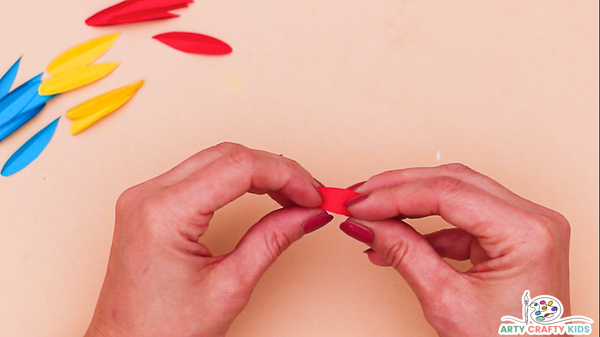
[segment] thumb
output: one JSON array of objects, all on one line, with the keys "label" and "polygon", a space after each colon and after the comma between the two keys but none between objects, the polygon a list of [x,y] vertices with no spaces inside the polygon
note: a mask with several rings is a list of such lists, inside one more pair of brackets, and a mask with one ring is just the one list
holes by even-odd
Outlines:
[{"label": "thumb", "polygon": [[436,294],[440,288],[444,288],[457,277],[458,272],[444,261],[422,235],[417,232],[409,225],[404,222],[392,219],[370,222],[351,218],[340,225],[340,229],[348,235],[370,246],[373,252],[369,253],[369,258],[380,260],[372,262],[378,265],[390,265],[400,273],[421,301],[426,301]]},{"label": "thumb", "polygon": [[293,243],[300,239],[303,235],[314,231],[324,226],[334,218],[322,210],[297,207],[291,207],[274,211],[264,217],[249,229],[232,253],[227,256],[223,262],[228,270],[235,270],[243,274],[244,281],[249,281],[253,285],[257,283],[260,278],[282,253]]}]

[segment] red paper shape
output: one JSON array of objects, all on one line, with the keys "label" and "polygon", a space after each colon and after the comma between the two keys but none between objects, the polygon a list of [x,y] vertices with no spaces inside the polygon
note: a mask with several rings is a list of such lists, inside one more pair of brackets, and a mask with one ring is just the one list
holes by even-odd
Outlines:
[{"label": "red paper shape", "polygon": [[344,205],[347,201],[361,194],[354,191],[346,189],[336,188],[323,187],[319,187],[318,189],[323,199],[323,202],[320,208],[326,211],[342,215],[349,216],[349,213]]},{"label": "red paper shape", "polygon": [[106,25],[115,25],[131,23],[147,21],[174,18],[180,17],[180,15],[178,14],[167,12],[161,9],[155,10],[150,10],[142,12],[138,12],[130,14],[122,15],[116,17],[108,20]]},{"label": "red paper shape", "polygon": [[86,20],[86,24],[90,26],[104,26],[145,21],[180,17],[177,14],[169,13],[169,11],[187,7],[189,3],[193,3],[195,0],[127,0],[99,12]]},{"label": "red paper shape", "polygon": [[195,33],[185,32],[170,32],[168,33],[160,34],[153,37],[155,39],[177,50],[188,53],[208,55],[222,55],[232,53],[232,47],[220,40],[209,36]]}]

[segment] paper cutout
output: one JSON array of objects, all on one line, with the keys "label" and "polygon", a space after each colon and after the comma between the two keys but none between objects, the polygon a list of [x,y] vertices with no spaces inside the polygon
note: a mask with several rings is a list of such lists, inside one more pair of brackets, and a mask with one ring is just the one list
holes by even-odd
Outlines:
[{"label": "paper cutout", "polygon": [[54,134],[59,121],[59,117],[40,131],[30,139],[13,154],[8,160],[2,169],[1,175],[7,177],[12,175],[18,172],[27,166],[36,159],[47,146]]},{"label": "paper cutout", "polygon": [[42,104],[31,109],[24,110],[23,112],[13,118],[9,121],[1,125],[0,126],[0,142],[9,136],[28,122],[38,114],[45,108],[45,104]]},{"label": "paper cutout", "polygon": [[67,117],[74,119],[81,119],[97,113],[101,113],[108,109],[115,109],[126,103],[139,89],[143,85],[144,81],[139,81],[137,83],[113,90],[91,99],[71,109],[67,113]]},{"label": "paper cutout", "polygon": [[[174,13],[166,12],[162,9],[157,10],[151,10],[142,12],[123,15],[117,17],[109,20],[107,23],[111,25],[115,25],[133,23],[146,21],[167,19],[180,17],[180,15]],[[177,9],[176,7],[171,9]]]},{"label": "paper cutout", "polygon": [[153,37],[155,39],[177,50],[188,53],[208,55],[222,55],[232,53],[232,48],[227,43],[209,36],[195,33],[185,32],[170,32],[168,33],[160,34]]},{"label": "paper cutout", "polygon": [[144,80],[140,82],[108,92],[95,98],[89,100],[75,107],[67,112],[67,116],[72,119],[75,119],[70,128],[71,133],[75,135],[84,130],[102,118],[120,108],[132,98],[143,84]]},{"label": "paper cutout", "polygon": [[52,61],[47,68],[47,72],[52,76],[56,76],[68,70],[79,67],[89,65],[100,57],[112,47],[120,35],[120,33],[114,33],[97,38],[86,42],[70,49],[65,52]]},{"label": "paper cutout", "polygon": [[110,74],[121,62],[111,62],[109,63],[105,63],[73,68],[61,73],[57,76],[49,79],[43,82],[39,89],[39,94],[45,96],[58,94],[73,90],[94,82]]},{"label": "paper cutout", "polygon": [[146,21],[172,18],[179,17],[177,14],[169,13],[169,11],[187,7],[194,0],[127,0],[99,12],[86,20],[86,24],[90,26],[104,26]]},{"label": "paper cutout", "polygon": [[19,69],[20,65],[21,58],[19,58],[0,79],[0,101],[9,93],[12,86],[13,85]]},{"label": "paper cutout", "polygon": [[347,201],[361,194],[354,191],[346,189],[334,188],[323,187],[319,187],[318,189],[323,199],[323,202],[320,208],[327,211],[342,215],[348,216],[350,215],[344,205]]},{"label": "paper cutout", "polygon": [[37,89],[41,82],[41,75],[36,76],[9,93],[5,98],[0,101],[0,125],[2,125],[10,120],[20,113],[29,103],[37,93]]},{"label": "paper cutout", "polygon": [[[39,89],[39,85],[35,90],[36,94],[23,110],[24,111],[33,109],[41,105],[46,103],[58,95],[51,95],[47,96],[41,95],[38,93]],[[40,84],[41,86],[41,81]]]},{"label": "paper cutout", "polygon": [[131,4],[119,11],[118,15],[122,15],[129,14],[144,11],[158,9],[162,9],[174,7],[179,6],[186,6],[189,4],[194,2],[194,0],[129,0],[130,3]]}]

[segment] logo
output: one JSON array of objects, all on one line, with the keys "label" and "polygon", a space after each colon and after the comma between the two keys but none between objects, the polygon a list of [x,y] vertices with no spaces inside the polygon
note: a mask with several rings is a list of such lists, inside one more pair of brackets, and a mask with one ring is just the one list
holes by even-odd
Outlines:
[{"label": "logo", "polygon": [[561,335],[565,334],[574,335],[589,335],[592,331],[592,326],[593,320],[584,316],[576,316],[562,317],[564,310],[562,304],[557,298],[547,295],[543,295],[530,299],[528,289],[523,296],[523,319],[519,319],[511,316],[504,316],[500,319],[504,322],[511,322],[514,324],[501,324],[498,331],[500,335]]}]

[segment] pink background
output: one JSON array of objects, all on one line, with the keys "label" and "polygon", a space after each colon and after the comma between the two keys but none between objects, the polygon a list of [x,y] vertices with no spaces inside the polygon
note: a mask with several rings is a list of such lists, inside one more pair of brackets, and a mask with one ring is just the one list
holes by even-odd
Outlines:
[{"label": "pink background", "polygon": [[[0,72],[24,54],[18,84],[42,71],[55,56],[76,44],[107,33],[122,31],[121,39],[101,60],[124,62],[111,76],[93,85],[56,98],[39,117],[0,144],[0,159],[2,163],[30,136],[70,108],[98,94],[145,78],[146,84],[130,104],[74,138],[68,133],[69,121],[64,116],[51,143],[37,161],[16,176],[0,179],[0,336],[82,336],[91,317],[105,271],[112,235],[115,200],[124,189],[162,173],[199,150],[227,140],[293,157],[327,185],[345,187],[387,169],[461,162],[494,178],[518,194],[564,213],[573,227],[571,262],[573,313],[598,319],[598,110],[598,1],[468,1],[330,0],[198,1],[174,20],[104,28],[87,27],[83,20],[97,11],[115,3],[111,0],[76,1],[4,0],[0,2]],[[349,239],[336,228],[342,217],[337,217],[335,223],[295,244],[268,272],[258,286],[247,309],[232,326],[229,336],[434,336],[409,288],[394,270],[373,267],[362,253],[364,245]],[[229,252],[247,228],[276,205],[266,197],[245,196],[218,213],[204,241],[216,254]],[[154,34],[177,30],[199,32],[225,40],[233,46],[234,53],[224,58],[182,54],[151,39]],[[423,234],[447,225],[434,218],[412,222]]]}]

